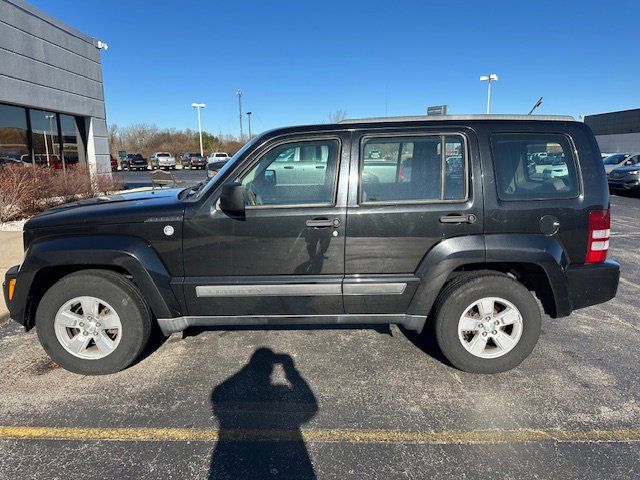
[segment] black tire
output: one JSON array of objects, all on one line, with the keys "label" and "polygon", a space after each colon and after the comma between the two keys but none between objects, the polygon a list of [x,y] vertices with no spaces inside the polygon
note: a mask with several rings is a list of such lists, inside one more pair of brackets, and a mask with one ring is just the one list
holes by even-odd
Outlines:
[{"label": "black tire", "polygon": [[[67,370],[84,375],[99,375],[115,373],[128,367],[137,359],[148,343],[152,327],[151,313],[144,299],[134,284],[120,274],[104,270],[84,270],[64,277],[52,286],[44,295],[39,304],[36,315],[37,334],[43,347],[52,360]],[[54,327],[54,319],[59,309],[68,301],[76,297],[87,295],[97,297],[110,304],[119,316],[122,327],[122,336],[118,345],[111,353],[99,359],[88,359],[76,357],[65,349],[58,340]]]},{"label": "black tire", "polygon": [[[541,327],[541,315],[537,302],[529,290],[516,280],[504,274],[484,272],[480,273],[462,275],[445,285],[434,306],[435,329],[438,344],[442,352],[452,365],[463,371],[474,373],[497,373],[506,371],[514,368],[530,355],[538,340]],[[496,358],[483,358],[475,355],[466,349],[458,336],[458,323],[465,309],[472,303],[486,297],[499,297],[513,304],[519,311],[522,318],[522,333],[518,342],[510,351]]]}]

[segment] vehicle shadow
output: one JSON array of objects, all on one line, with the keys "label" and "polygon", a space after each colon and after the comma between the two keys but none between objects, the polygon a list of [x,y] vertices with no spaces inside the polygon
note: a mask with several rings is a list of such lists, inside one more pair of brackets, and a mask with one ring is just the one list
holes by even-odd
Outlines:
[{"label": "vehicle shadow", "polygon": [[640,198],[640,191],[636,190],[610,190],[610,194],[615,196],[631,198]]},{"label": "vehicle shadow", "polygon": [[398,327],[405,337],[415,346],[434,359],[450,367],[454,368],[441,351],[437,343],[434,322],[428,317],[422,332],[419,333],[415,331],[409,330],[401,326]]},{"label": "vehicle shadow", "polygon": [[[301,426],[314,417],[318,410],[318,402],[310,387],[298,371],[291,356],[287,354],[277,354],[267,348],[260,348],[254,352],[248,363],[236,373],[214,388],[211,394],[211,404],[212,410],[219,423],[218,441],[212,454],[209,479],[254,479],[277,478],[316,479],[315,472],[301,432]],[[274,372],[279,365],[282,369],[286,383],[274,382]]]}]

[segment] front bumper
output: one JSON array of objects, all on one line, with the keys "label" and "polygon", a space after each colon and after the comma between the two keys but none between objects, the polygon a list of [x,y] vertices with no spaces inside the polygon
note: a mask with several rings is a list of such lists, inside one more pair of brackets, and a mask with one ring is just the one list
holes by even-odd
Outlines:
[{"label": "front bumper", "polygon": [[574,265],[567,268],[565,272],[568,284],[569,296],[571,302],[572,310],[578,309],[606,302],[616,296],[618,286],[620,273],[620,266],[616,261],[608,260],[603,263],[579,265]]},{"label": "front bumper", "polygon": [[610,189],[621,190],[628,190],[638,188],[640,187],[640,178],[636,177],[622,177],[621,179],[609,177],[608,182]]},{"label": "front bumper", "polygon": [[[6,272],[4,281],[2,285],[5,304],[9,311],[11,318],[20,320],[20,319],[24,318],[24,306],[16,297],[17,285],[14,285],[12,298],[10,298],[10,285],[12,280],[16,282],[19,272],[19,266],[13,266]],[[18,304],[21,304],[22,309],[18,308]]]}]

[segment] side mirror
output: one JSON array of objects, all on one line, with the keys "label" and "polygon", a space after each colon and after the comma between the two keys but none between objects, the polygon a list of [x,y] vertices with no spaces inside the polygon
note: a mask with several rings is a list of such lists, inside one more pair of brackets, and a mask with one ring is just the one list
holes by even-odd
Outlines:
[{"label": "side mirror", "polygon": [[629,160],[628,160],[624,162],[624,166],[629,166],[633,165],[633,161]]},{"label": "side mirror", "polygon": [[244,216],[245,210],[243,190],[243,185],[239,182],[232,183],[226,184],[222,187],[222,192],[220,198],[220,207],[222,211],[230,215],[237,216]]}]

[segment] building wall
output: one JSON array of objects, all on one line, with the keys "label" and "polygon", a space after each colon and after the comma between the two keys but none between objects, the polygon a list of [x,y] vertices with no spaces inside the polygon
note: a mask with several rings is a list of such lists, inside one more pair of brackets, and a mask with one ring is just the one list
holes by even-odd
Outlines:
[{"label": "building wall", "polygon": [[622,111],[612,112],[585,116],[584,121],[592,130],[598,142],[600,149],[603,153],[632,152],[640,152],[640,109],[631,109]]},{"label": "building wall", "polygon": [[596,139],[599,145],[601,152],[606,153],[631,152],[640,152],[640,133],[628,133],[626,134],[596,135]]},{"label": "building wall", "polygon": [[0,0],[0,102],[32,107],[85,117],[86,133],[93,136],[87,140],[87,157],[90,168],[100,171],[110,171],[109,151],[100,54],[96,40],[61,22],[21,0]]}]

